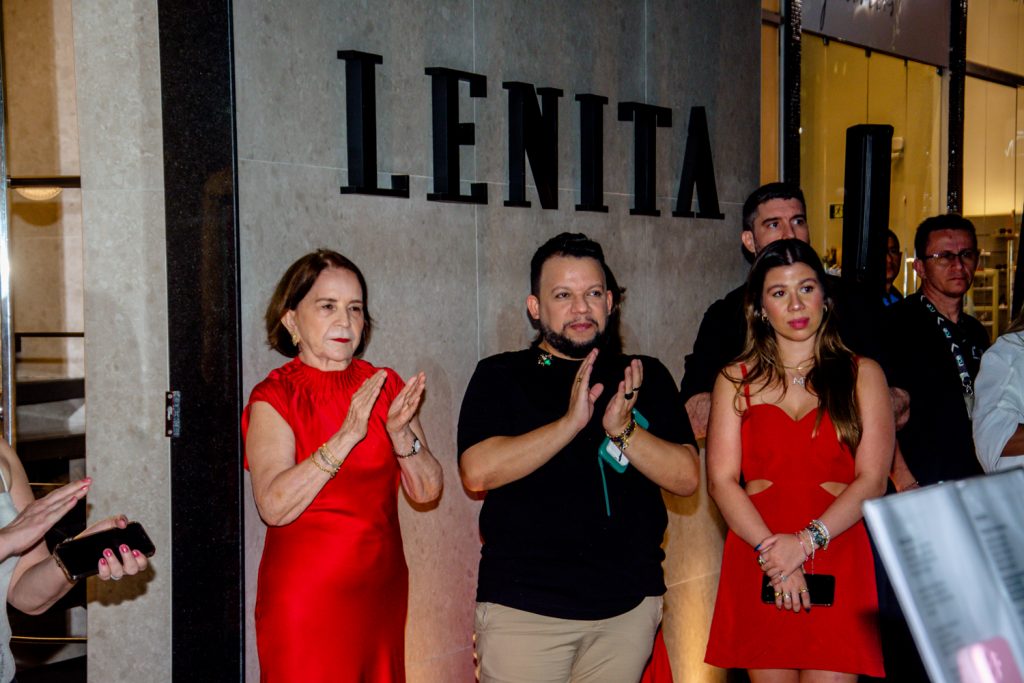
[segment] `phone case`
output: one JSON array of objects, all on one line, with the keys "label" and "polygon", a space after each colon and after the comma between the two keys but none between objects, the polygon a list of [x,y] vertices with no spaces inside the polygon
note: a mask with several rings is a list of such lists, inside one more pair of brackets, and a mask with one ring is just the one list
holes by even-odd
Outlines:
[{"label": "phone case", "polygon": [[[834,603],[835,583],[835,576],[826,574],[806,574],[804,578],[807,586],[812,606],[830,606]],[[766,573],[762,575],[762,585],[761,600],[767,604],[775,604],[775,589]]]},{"label": "phone case", "polygon": [[155,547],[140,523],[131,521],[124,530],[116,527],[94,534],[67,539],[58,544],[52,552],[58,565],[64,572],[69,581],[76,581],[98,573],[98,562],[104,550],[110,548],[116,552],[120,545],[125,544],[150,558],[155,552]]}]

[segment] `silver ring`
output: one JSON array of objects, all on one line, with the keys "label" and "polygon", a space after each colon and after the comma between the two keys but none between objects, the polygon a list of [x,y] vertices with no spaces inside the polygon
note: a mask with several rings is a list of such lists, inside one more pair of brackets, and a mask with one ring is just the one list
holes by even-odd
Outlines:
[{"label": "silver ring", "polygon": [[111,580],[116,581],[117,581],[121,580],[122,576],[117,576],[111,575]]},{"label": "silver ring", "polygon": [[783,598],[784,601],[789,600],[793,599],[792,598],[791,594],[789,592],[785,592],[787,593],[784,593]]}]

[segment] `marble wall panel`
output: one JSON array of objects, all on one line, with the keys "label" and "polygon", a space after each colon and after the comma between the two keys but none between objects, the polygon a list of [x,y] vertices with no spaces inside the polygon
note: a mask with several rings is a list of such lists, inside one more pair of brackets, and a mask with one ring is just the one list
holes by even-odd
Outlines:
[{"label": "marble wall panel", "polygon": [[[647,60],[649,71],[648,100],[654,104],[674,107],[672,132],[658,139],[667,153],[668,167],[663,174],[660,166],[658,194],[671,196],[674,209],[684,156],[690,108],[696,105],[706,107],[720,202],[742,202],[756,186],[759,175],[760,73],[753,67],[760,64],[759,7],[748,0],[652,0],[647,3]],[[700,20],[714,15],[716,21]]]},{"label": "marble wall panel", "polygon": [[[574,3],[506,0],[489,4],[478,20],[477,40],[478,72],[488,76],[490,89],[488,105],[479,107],[481,129],[489,132],[479,143],[480,178],[505,185],[508,177],[508,94],[502,87],[502,81],[519,81],[563,90],[559,103],[558,188],[577,192],[567,199],[559,197],[559,207],[570,210],[578,200],[580,170],[579,105],[575,100],[576,94],[598,94],[610,99],[604,110],[604,180],[606,192],[627,194],[632,192],[633,124],[617,121],[617,103],[621,101],[644,101],[645,66],[643,60],[644,15],[629,4],[614,2],[592,2],[584,12]],[[528,200],[539,206],[539,200],[532,188],[533,177],[527,168]],[[501,201],[507,200],[507,189],[502,189]]]},{"label": "marble wall panel", "polygon": [[171,626],[169,446],[163,432],[164,392],[167,387],[167,326],[162,139],[156,1],[141,0],[131,3],[73,3],[75,57],[81,157],[86,351],[86,399],[89,406],[87,472],[96,481],[89,497],[91,522],[119,512],[144,523],[158,550],[145,577],[117,583],[90,582],[88,616],[88,680],[170,681]]},{"label": "marble wall panel", "polygon": [[[383,55],[384,62],[376,67],[378,162],[381,172],[427,176],[432,175],[430,81],[423,68],[435,65],[469,71],[474,69],[472,3],[468,0],[362,3],[326,3],[313,0],[262,2],[248,0],[234,4],[235,16],[239,154],[240,158],[347,169],[345,114],[345,62],[336,58],[338,50],[356,50]],[[466,96],[461,120],[472,121],[474,108]],[[465,168],[472,172],[472,155],[466,155]],[[291,39],[301,34],[301,42]]]},{"label": "marble wall panel", "polygon": [[116,4],[96,2],[72,3],[75,34],[75,69],[79,112],[78,121],[81,158],[82,189],[163,190],[163,160],[158,38],[155,3],[148,0],[134,0],[130,3]]},{"label": "marble wall panel", "polygon": [[[402,502],[400,512],[411,576],[407,653],[409,680],[425,683],[472,680],[472,606],[479,549],[476,521],[479,505],[462,491],[454,462],[454,439],[461,397],[478,358],[527,345],[533,336],[525,311],[531,253],[548,238],[562,231],[584,232],[601,242],[619,281],[628,288],[622,327],[627,349],[660,357],[677,380],[705,307],[741,282],[747,269],[738,249],[739,206],[758,180],[758,12],[750,3],[660,2],[527,3],[458,1],[397,3],[253,2],[235,3],[244,388],[246,392],[282,359],[265,347],[261,316],[276,279],[294,259],[318,245],[333,247],[352,257],[366,272],[378,327],[366,357],[407,374],[422,368],[428,372],[428,395],[422,417],[434,451],[446,466],[444,495],[436,508],[423,513]],[[668,621],[674,660],[683,667],[701,659],[721,552],[722,524],[703,489],[690,499],[666,498],[671,520],[667,537]],[[533,189],[528,189],[529,209],[503,207],[507,194],[507,95],[500,85],[507,79],[564,89],[560,102],[558,211],[541,210]],[[463,88],[459,119],[476,124],[476,145],[462,149],[462,180],[489,183],[489,204],[476,206],[425,201],[432,188],[429,79],[422,73],[428,65],[478,72],[488,78],[488,98],[471,100]],[[411,175],[409,200],[338,194],[338,186],[347,182],[344,121],[344,65],[334,58],[338,49],[355,49],[384,55],[376,74],[380,171]],[[723,221],[672,218],[691,105],[708,109]],[[673,128],[658,132],[658,217],[631,217],[633,124],[617,122],[618,101],[645,101],[674,108]],[[606,95],[604,152],[607,214],[578,212],[578,109],[573,95],[586,92]],[[263,529],[250,504],[246,525],[247,586],[250,616]],[[695,680],[719,680],[714,672],[695,664]],[[249,650],[248,680],[256,680],[255,651]]]},{"label": "marble wall panel", "polygon": [[[86,282],[86,399],[89,407],[87,472],[95,481],[89,496],[90,522],[121,513],[143,522],[158,551],[144,577],[115,583],[90,580],[88,614],[88,663],[90,680],[170,680],[170,657],[125,656],[125,652],[170,652],[171,592],[171,533],[168,444],[163,434],[164,403],[163,394],[167,382],[166,297],[164,269],[163,192],[92,191],[83,193],[84,213],[91,231],[85,254]],[[146,624],[145,628],[125,628],[124,624]]]}]

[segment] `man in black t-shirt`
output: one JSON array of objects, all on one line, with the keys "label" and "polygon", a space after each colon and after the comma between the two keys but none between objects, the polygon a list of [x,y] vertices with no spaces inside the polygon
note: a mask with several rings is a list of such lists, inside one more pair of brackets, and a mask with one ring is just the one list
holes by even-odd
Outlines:
[{"label": "man in black t-shirt", "polygon": [[[704,314],[692,351],[684,360],[684,374],[679,390],[697,438],[705,437],[710,410],[710,395],[719,372],[743,352],[747,328],[744,306],[746,287],[744,283],[713,304]],[[745,201],[742,210],[743,228],[740,239],[745,254],[751,261],[767,245],[777,240],[794,238],[806,242],[810,241],[804,196],[800,188],[791,183],[775,182],[758,187]],[[882,307],[859,295],[847,284],[838,278],[830,276],[827,284],[835,301],[840,335],[845,344],[857,354],[873,358],[880,356],[876,322]]]},{"label": "man in black t-shirt", "polygon": [[685,496],[695,492],[699,479],[699,466],[693,437],[670,374],[655,358],[619,354],[613,314],[620,293],[599,245],[583,235],[563,233],[539,248],[531,263],[531,292],[526,302],[529,315],[540,333],[531,348],[480,360],[464,398],[457,433],[462,482],[471,491],[487,491],[480,517],[482,547],[475,626],[480,681],[517,681],[564,683],[587,672],[587,680],[624,683],[639,681],[661,616],[663,584],[661,542],[668,521],[660,489]]},{"label": "man in black t-shirt", "polygon": [[981,355],[989,344],[988,334],[980,322],[963,311],[964,296],[971,286],[979,257],[974,225],[968,220],[954,213],[927,218],[918,228],[915,237],[915,270],[922,283],[918,292],[886,309],[885,327],[887,344],[884,365],[890,385],[907,392],[910,401],[909,420],[897,434],[898,445],[892,478],[898,490],[982,473],[974,448],[971,421],[974,379],[979,369]]}]

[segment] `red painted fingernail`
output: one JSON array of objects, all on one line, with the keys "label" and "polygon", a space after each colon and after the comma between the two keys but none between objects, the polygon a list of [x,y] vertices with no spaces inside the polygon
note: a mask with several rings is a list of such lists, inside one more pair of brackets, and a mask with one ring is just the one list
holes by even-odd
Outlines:
[{"label": "red painted fingernail", "polygon": [[102,558],[99,561],[100,565],[105,566],[107,565],[107,563],[106,559]]},{"label": "red painted fingernail", "polygon": [[112,550],[108,549],[105,549],[104,551],[104,555],[109,558],[113,556],[113,554]]},{"label": "red painted fingernail", "polygon": [[119,548],[119,550],[123,553],[128,553],[130,549],[129,548],[126,544],[122,544]]},{"label": "red painted fingernail", "polygon": [[137,558],[141,556],[141,554],[139,550],[132,550],[132,555]]}]

